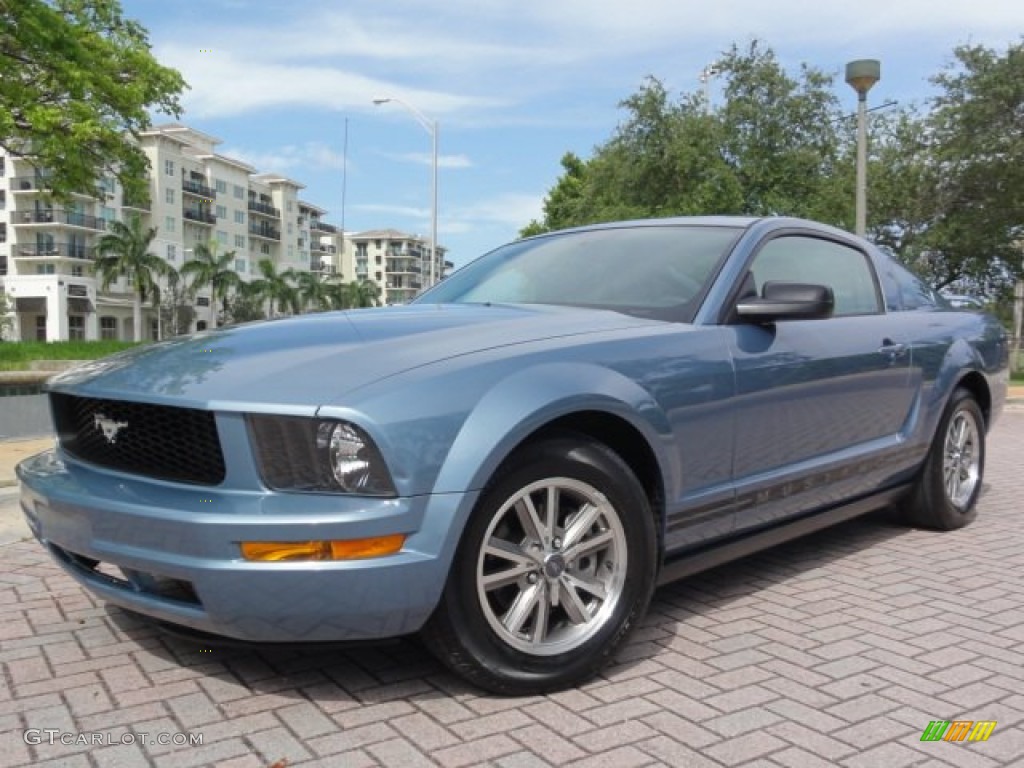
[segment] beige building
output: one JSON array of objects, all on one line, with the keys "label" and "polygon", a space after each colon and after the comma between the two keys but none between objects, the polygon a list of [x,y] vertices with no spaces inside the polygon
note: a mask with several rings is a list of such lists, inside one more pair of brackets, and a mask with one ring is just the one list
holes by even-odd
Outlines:
[{"label": "beige building", "polygon": [[[114,180],[104,181],[105,198],[79,196],[63,207],[46,200],[46,174],[26,160],[0,153],[0,286],[13,308],[14,330],[7,335],[19,340],[133,339],[132,296],[126,284],[116,283],[103,292],[92,269],[96,244],[110,221],[141,214],[145,224],[158,230],[151,249],[178,270],[191,258],[196,244],[216,242],[220,253],[235,251],[235,269],[245,281],[257,274],[259,260],[270,259],[279,270],[336,272],[339,246],[337,229],[322,220],[327,210],[299,200],[300,183],[276,174],[259,174],[251,165],[217,153],[219,139],[179,124],[157,126],[141,135],[141,146],[151,163],[148,201],[126,201]],[[204,329],[215,315],[209,295],[200,292],[196,299],[196,318],[192,329]],[[143,339],[154,339],[162,335],[155,309],[144,307]]]},{"label": "beige building", "polygon": [[[250,164],[218,153],[219,138],[174,122],[142,133],[140,146],[150,161],[148,200],[126,201],[118,184],[110,179],[104,181],[105,198],[100,199],[79,195],[69,205],[59,206],[46,200],[46,174],[28,161],[0,153],[0,288],[8,297],[13,310],[14,330],[7,335],[16,340],[133,339],[133,297],[128,286],[119,280],[104,292],[92,269],[96,246],[109,222],[136,215],[157,232],[151,250],[177,270],[192,258],[196,244],[216,243],[219,253],[235,252],[234,270],[246,281],[259,275],[258,262],[268,258],[278,270],[310,271],[338,281],[371,280],[379,286],[382,303],[403,304],[429,285],[430,273],[430,240],[390,229],[347,234],[325,220],[327,210],[298,197],[304,185],[281,175],[260,173]],[[217,318],[208,292],[198,292],[191,330],[202,330]],[[144,306],[142,338],[149,340],[167,335],[153,306]],[[441,246],[437,247],[434,277],[439,280],[451,266]]]}]

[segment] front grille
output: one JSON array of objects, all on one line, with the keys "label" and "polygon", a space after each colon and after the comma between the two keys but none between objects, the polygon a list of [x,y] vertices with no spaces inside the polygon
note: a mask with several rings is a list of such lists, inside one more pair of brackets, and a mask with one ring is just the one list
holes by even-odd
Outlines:
[{"label": "front grille", "polygon": [[199,485],[216,485],[224,481],[225,469],[214,414],[208,411],[132,402],[80,397],[52,392],[50,396],[58,436],[65,451],[82,460],[129,473]]}]

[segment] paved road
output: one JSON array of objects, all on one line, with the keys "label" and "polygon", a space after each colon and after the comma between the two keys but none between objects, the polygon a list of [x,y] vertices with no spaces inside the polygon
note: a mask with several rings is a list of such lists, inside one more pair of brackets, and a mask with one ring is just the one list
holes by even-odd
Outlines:
[{"label": "paved road", "polygon": [[[524,700],[481,696],[446,673],[412,640],[358,649],[208,649],[169,637],[125,613],[96,603],[51,564],[32,541],[6,545],[0,581],[0,764],[7,766],[215,766],[222,768],[297,766],[546,766],[743,766],[771,768],[944,766],[966,768],[1024,764],[1024,456],[1024,412],[1006,413],[991,438],[988,483],[978,523],[954,535],[908,530],[878,518],[856,521],[660,590],[649,616],[604,677],[570,692]],[[921,742],[920,736],[930,720],[995,720],[997,725],[986,743]],[[140,743],[200,735],[202,747]]]}]

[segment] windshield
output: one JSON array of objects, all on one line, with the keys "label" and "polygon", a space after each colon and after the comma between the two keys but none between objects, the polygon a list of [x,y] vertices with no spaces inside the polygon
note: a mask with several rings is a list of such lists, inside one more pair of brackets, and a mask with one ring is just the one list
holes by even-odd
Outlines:
[{"label": "windshield", "polygon": [[738,238],[741,229],[721,226],[665,225],[624,227],[568,232],[514,242],[482,256],[416,299],[414,303],[528,303],[610,309],[643,316],[685,320],[693,311],[732,243]]}]

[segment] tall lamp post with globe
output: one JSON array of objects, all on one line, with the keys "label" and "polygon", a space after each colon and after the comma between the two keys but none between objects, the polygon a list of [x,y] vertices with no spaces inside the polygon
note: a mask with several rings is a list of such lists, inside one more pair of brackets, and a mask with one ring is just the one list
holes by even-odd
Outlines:
[{"label": "tall lamp post with globe", "polygon": [[850,62],[846,65],[845,80],[858,94],[857,133],[856,195],[855,230],[857,235],[863,237],[866,231],[867,165],[866,157],[867,133],[866,123],[867,103],[867,93],[880,79],[880,61],[872,59],[864,59]]}]

